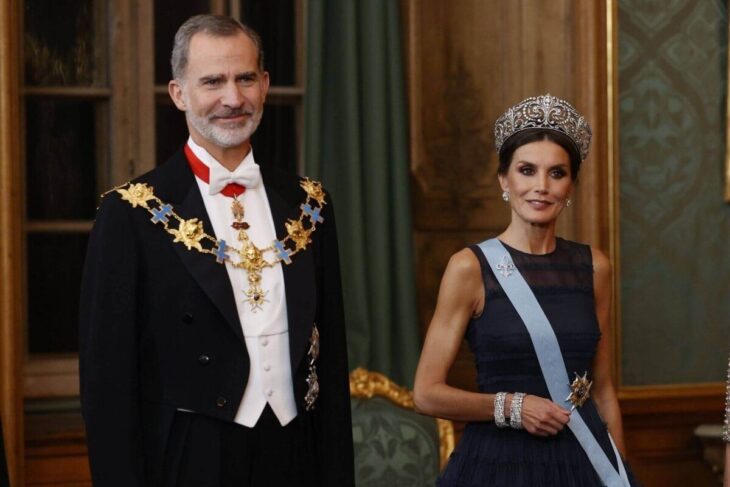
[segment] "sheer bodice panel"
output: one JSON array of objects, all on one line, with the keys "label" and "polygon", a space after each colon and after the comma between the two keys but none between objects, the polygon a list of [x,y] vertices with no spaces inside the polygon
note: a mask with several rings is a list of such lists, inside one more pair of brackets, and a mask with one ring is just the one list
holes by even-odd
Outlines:
[{"label": "sheer bodice panel", "polygon": [[[571,378],[577,373],[591,372],[592,361],[601,335],[595,313],[592,258],[589,247],[558,238],[554,252],[543,255],[534,255],[521,252],[505,245],[514,263],[530,286],[553,327],[562,351],[568,373]],[[516,390],[545,397],[549,396],[528,332],[512,304],[505,294],[478,247],[472,246],[482,265],[483,280],[485,287],[485,306],[481,315],[472,319],[467,329],[466,338],[476,360],[478,387],[481,392],[495,393],[504,390]]]}]

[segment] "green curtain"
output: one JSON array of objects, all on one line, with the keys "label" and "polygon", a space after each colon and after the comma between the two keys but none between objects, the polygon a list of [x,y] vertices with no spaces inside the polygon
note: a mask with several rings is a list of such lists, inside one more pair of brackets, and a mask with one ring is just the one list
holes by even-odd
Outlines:
[{"label": "green curtain", "polygon": [[419,339],[413,266],[412,228],[410,210],[408,145],[399,3],[388,0],[309,0],[308,4],[307,49],[307,88],[304,106],[305,130],[305,174],[320,179],[332,195],[336,212],[348,337],[349,367],[362,366],[385,374],[398,383],[411,387],[419,352]]}]

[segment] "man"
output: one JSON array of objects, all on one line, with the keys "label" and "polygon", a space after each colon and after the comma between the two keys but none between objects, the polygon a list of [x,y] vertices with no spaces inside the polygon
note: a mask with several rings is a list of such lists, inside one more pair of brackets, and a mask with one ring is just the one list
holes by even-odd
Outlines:
[{"label": "man", "polygon": [[270,78],[264,70],[260,38],[251,29],[227,17],[206,15],[190,18],[177,32],[172,55],[173,78],[168,89],[174,103],[185,115],[190,134],[187,144],[166,163],[129,184],[112,190],[103,198],[91,236],[82,285],[80,347],[82,400],[94,486],[349,486],[354,484],[346,347],[335,228],[331,202],[318,183],[256,165],[250,141],[262,115]]}]

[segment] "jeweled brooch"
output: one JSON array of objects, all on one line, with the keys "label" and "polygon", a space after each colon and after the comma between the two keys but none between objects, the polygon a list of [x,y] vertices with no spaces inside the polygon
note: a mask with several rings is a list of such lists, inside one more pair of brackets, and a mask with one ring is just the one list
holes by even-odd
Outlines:
[{"label": "jeweled brooch", "polygon": [[570,385],[571,392],[566,399],[572,403],[571,411],[582,406],[590,396],[590,390],[593,383],[587,379],[587,372],[584,372],[583,377],[574,372],[575,378]]},{"label": "jeweled brooch", "polygon": [[499,263],[495,266],[501,275],[505,277],[509,277],[515,270],[515,266],[509,256],[505,254],[502,257]]}]

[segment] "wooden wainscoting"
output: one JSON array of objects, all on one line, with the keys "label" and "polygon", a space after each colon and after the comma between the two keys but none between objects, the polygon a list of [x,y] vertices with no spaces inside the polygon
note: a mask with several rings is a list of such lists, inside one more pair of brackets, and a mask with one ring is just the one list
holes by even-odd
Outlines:
[{"label": "wooden wainscoting", "polygon": [[624,422],[625,437],[630,462],[635,473],[645,487],[683,487],[687,486],[706,487],[723,485],[718,475],[704,459],[702,444],[694,434],[694,429],[700,424],[721,423],[724,409],[724,384],[719,383],[687,385],[635,387],[625,388],[619,393]]},{"label": "wooden wainscoting", "polygon": [[57,413],[26,413],[25,426],[25,485],[36,487],[81,487],[92,486],[91,482],[83,422],[80,411]]},{"label": "wooden wainscoting", "polygon": [[23,176],[26,172],[20,161],[21,135],[17,125],[20,118],[19,73],[20,58],[18,36],[22,7],[18,0],[3,0],[0,4],[0,229],[0,320],[0,407],[9,474],[12,485],[22,485],[23,432],[21,419],[23,408],[21,392],[22,386],[22,365],[24,348],[24,331],[16,324],[24,322],[24,297],[22,291],[22,270],[25,248],[22,236],[22,216],[25,212]]}]

